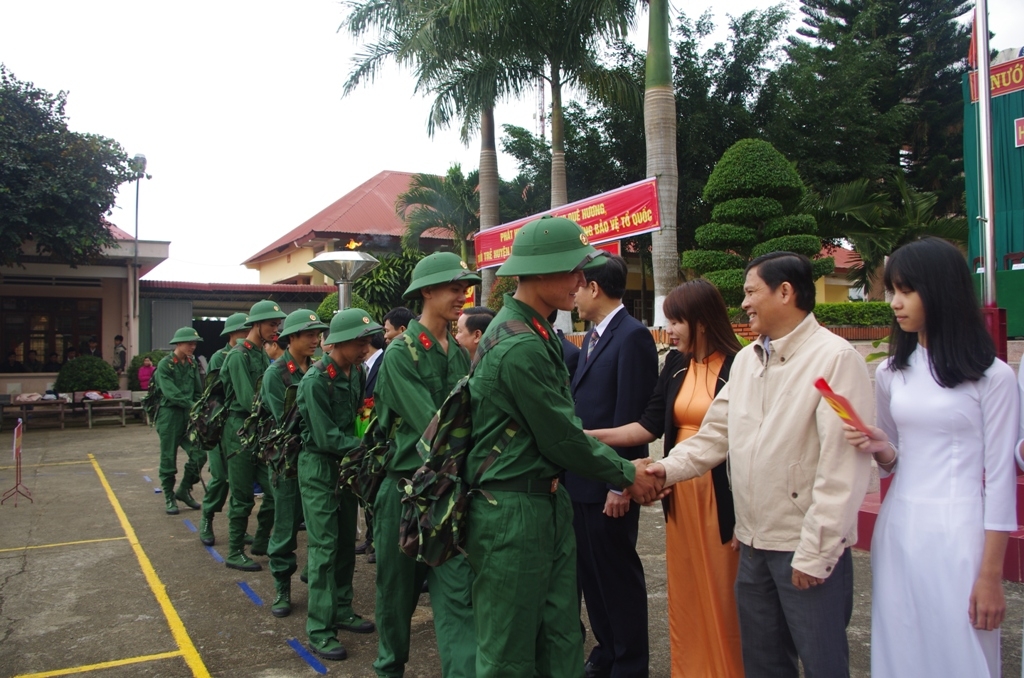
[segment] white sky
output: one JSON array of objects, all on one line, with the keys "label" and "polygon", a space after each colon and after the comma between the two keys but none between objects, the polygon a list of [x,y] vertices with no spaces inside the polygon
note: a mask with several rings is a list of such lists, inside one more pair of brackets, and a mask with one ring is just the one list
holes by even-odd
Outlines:
[{"label": "white sky", "polygon": [[[136,0],[0,0],[0,60],[18,77],[47,90],[69,92],[67,111],[72,129],[112,137],[131,155],[145,153],[152,179],[141,182],[139,238],[172,241],[169,259],[146,277],[150,279],[215,282],[258,282],[257,272],[240,267],[241,262],[381,170],[444,173],[452,162],[460,162],[466,173],[478,166],[479,139],[464,148],[455,130],[440,132],[432,139],[425,134],[429,99],[414,94],[411,74],[391,68],[373,84],[343,99],[340,92],[358,45],[337,30],[347,10],[336,0],[295,0],[288,2],[217,0],[153,3]],[[1015,0],[989,0],[990,25],[996,33],[993,48],[1024,45],[1024,16]],[[536,128],[534,95],[522,101],[501,105],[496,111],[497,123]],[[135,185],[124,185],[111,221],[130,233],[134,231]],[[726,15],[775,4],[769,0],[725,0],[714,3],[719,29],[727,23]],[[510,179],[517,170],[511,157],[499,156],[500,175]],[[693,18],[712,2],[700,0],[685,7]],[[635,40],[646,44],[646,14],[642,16]]]}]

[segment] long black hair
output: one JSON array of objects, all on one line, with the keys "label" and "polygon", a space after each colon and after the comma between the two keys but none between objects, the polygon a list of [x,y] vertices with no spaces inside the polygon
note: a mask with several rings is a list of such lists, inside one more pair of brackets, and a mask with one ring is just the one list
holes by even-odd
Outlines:
[{"label": "long black hair", "polygon": [[[925,333],[931,374],[942,387],[952,388],[966,381],[978,381],[996,358],[995,346],[984,324],[966,261],[960,251],[946,241],[932,237],[925,237],[899,248],[890,257],[885,267],[884,283],[887,290],[916,291],[922,301],[925,318]],[[890,369],[904,370],[918,344],[917,333],[904,333],[894,319],[889,342]]]}]

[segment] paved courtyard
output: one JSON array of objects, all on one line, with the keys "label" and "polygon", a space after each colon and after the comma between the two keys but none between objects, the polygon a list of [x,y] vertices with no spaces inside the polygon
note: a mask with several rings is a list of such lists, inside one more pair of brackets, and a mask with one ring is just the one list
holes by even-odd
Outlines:
[{"label": "paved courtyard", "polygon": [[[0,676],[53,676],[86,674],[105,677],[167,676],[251,676],[269,678],[316,675],[325,671],[334,676],[369,676],[376,651],[376,635],[340,634],[350,658],[338,663],[309,661],[304,649],[305,588],[295,579],[292,616],[277,620],[268,612],[274,589],[269,572],[244,573],[224,568],[226,521],[220,515],[214,523],[219,543],[207,550],[195,534],[200,512],[184,509],[179,516],[165,516],[157,478],[158,443],[155,431],[142,425],[99,424],[90,430],[73,423],[66,431],[32,426],[24,438],[24,480],[35,501],[6,502],[0,509]],[[641,544],[651,605],[651,676],[669,677],[662,522],[659,508],[643,510]],[[849,633],[855,676],[869,676],[870,576],[868,554],[856,553],[856,609]],[[413,621],[413,649],[407,676],[440,676],[428,597],[422,596]],[[1008,584],[1009,615],[1003,645],[1004,675],[1020,675],[1021,630],[1024,619],[1024,586]],[[357,558],[355,609],[372,620],[374,600],[374,566]],[[0,493],[14,485],[14,470],[6,456],[0,469]],[[12,434],[6,420],[0,438],[5,448]],[[300,534],[300,568],[305,560],[305,535]]]}]

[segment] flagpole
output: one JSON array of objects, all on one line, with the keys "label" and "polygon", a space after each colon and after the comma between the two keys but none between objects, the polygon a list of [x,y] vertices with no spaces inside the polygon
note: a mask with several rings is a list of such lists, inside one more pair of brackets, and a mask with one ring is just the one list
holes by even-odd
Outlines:
[{"label": "flagpole", "polygon": [[977,65],[976,79],[978,104],[979,164],[981,183],[980,203],[981,213],[977,218],[981,221],[984,269],[983,278],[983,310],[987,327],[995,342],[997,351],[1001,359],[1005,360],[1007,356],[1005,309],[998,309],[996,297],[996,262],[992,142],[992,129],[989,40],[987,0],[977,0],[973,35],[976,51],[974,55]]}]

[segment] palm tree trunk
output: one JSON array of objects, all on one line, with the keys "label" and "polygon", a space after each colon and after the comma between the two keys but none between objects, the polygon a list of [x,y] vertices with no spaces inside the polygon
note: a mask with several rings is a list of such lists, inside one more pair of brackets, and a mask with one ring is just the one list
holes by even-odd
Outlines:
[{"label": "palm tree trunk", "polygon": [[662,327],[667,325],[662,306],[667,293],[679,282],[679,266],[676,224],[678,192],[677,129],[675,101],[671,75],[671,65],[668,36],[669,30],[668,0],[650,0],[649,42],[646,65],[646,85],[644,105],[645,130],[647,149],[647,176],[658,178],[658,200],[661,224],[661,230],[652,234],[652,264],[654,283],[654,325]]},{"label": "palm tree trunk", "polygon": [[[480,117],[481,145],[479,171],[480,230],[482,231],[500,224],[499,203],[499,179],[496,150],[494,108],[490,105],[483,108]],[[482,306],[486,305],[490,292],[495,280],[495,268],[488,268],[481,272],[482,281],[478,304]]]},{"label": "palm tree trunk", "polygon": [[564,136],[564,127],[560,73],[560,65],[556,63],[551,63],[551,143],[552,155],[551,178],[551,208],[559,207],[568,203],[565,157]]}]

